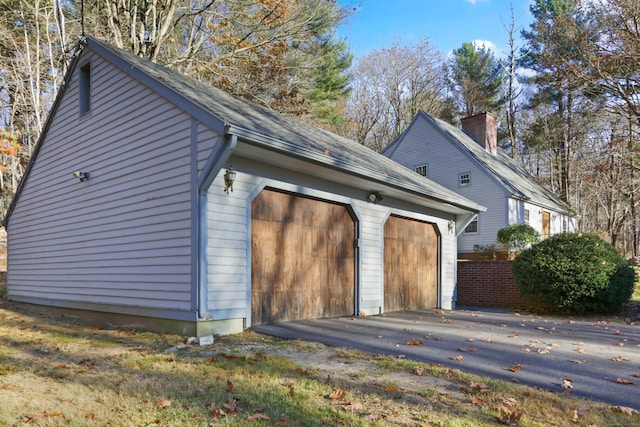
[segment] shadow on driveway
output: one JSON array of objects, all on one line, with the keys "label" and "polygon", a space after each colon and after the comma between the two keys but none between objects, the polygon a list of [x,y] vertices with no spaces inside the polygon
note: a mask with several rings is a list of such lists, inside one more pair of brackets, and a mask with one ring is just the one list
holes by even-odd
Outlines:
[{"label": "shadow on driveway", "polygon": [[[573,396],[599,401],[640,410],[640,379],[633,375],[640,375],[640,326],[557,317],[545,317],[484,310],[426,310],[420,311],[389,313],[377,316],[332,318],[260,325],[252,327],[257,332],[288,339],[298,339],[354,349],[380,355],[404,356],[408,359],[429,363],[436,363],[482,376],[516,382],[560,394],[565,392],[561,385],[564,377],[571,380]],[[409,340],[421,341],[423,345],[408,345]],[[637,383],[626,385],[616,382],[620,379]]]}]

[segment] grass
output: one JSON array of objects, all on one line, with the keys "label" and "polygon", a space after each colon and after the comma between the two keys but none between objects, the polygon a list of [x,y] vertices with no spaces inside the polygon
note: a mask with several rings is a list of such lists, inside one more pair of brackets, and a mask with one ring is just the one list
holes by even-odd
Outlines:
[{"label": "grass", "polygon": [[279,340],[250,332],[217,338],[214,345],[206,347],[186,346],[182,336],[104,328],[78,318],[55,316],[31,307],[0,300],[0,425],[5,426],[230,426],[492,426],[503,424],[526,426],[640,426],[640,417],[609,406],[500,381],[477,377],[447,367],[300,342]]}]

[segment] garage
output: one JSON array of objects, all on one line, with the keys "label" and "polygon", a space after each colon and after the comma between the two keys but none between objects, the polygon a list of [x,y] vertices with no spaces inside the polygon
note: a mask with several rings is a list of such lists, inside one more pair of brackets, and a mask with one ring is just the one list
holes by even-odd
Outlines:
[{"label": "garage", "polygon": [[251,308],[252,324],[256,324],[315,318],[353,315],[355,310],[355,222],[347,206],[265,188],[252,202],[251,237]]},{"label": "garage", "polygon": [[438,295],[438,234],[434,224],[391,215],[384,225],[384,311],[414,310],[437,307]]}]

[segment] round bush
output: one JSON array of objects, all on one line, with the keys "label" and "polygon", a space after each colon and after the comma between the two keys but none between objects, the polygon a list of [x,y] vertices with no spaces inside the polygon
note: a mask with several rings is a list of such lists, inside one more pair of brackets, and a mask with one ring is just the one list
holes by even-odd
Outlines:
[{"label": "round bush", "polygon": [[633,269],[612,245],[592,234],[566,233],[553,236],[525,250],[513,261],[512,268],[515,280],[523,297],[530,296],[563,312],[586,313],[610,313],[619,310],[622,304],[629,300],[633,292],[635,273]]},{"label": "round bush", "polygon": [[520,253],[520,252],[536,242],[540,241],[540,235],[534,228],[527,224],[513,224],[498,230],[497,241],[503,245],[508,252]]}]

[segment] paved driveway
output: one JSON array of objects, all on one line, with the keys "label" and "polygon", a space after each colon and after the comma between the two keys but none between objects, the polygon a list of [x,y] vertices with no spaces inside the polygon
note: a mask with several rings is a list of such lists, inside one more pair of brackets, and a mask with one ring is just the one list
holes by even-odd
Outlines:
[{"label": "paved driveway", "polygon": [[[319,342],[331,346],[347,347],[376,354],[399,355],[418,361],[438,363],[467,372],[541,388],[560,394],[565,393],[562,378],[568,378],[572,384],[571,395],[640,410],[640,379],[633,374],[640,376],[640,325],[629,325],[597,321],[574,320],[560,317],[543,317],[484,310],[420,311],[391,313],[379,316],[334,318],[254,326],[255,331],[284,338]],[[409,340],[421,341],[423,345],[408,345]],[[625,385],[618,381],[637,383]]]}]

